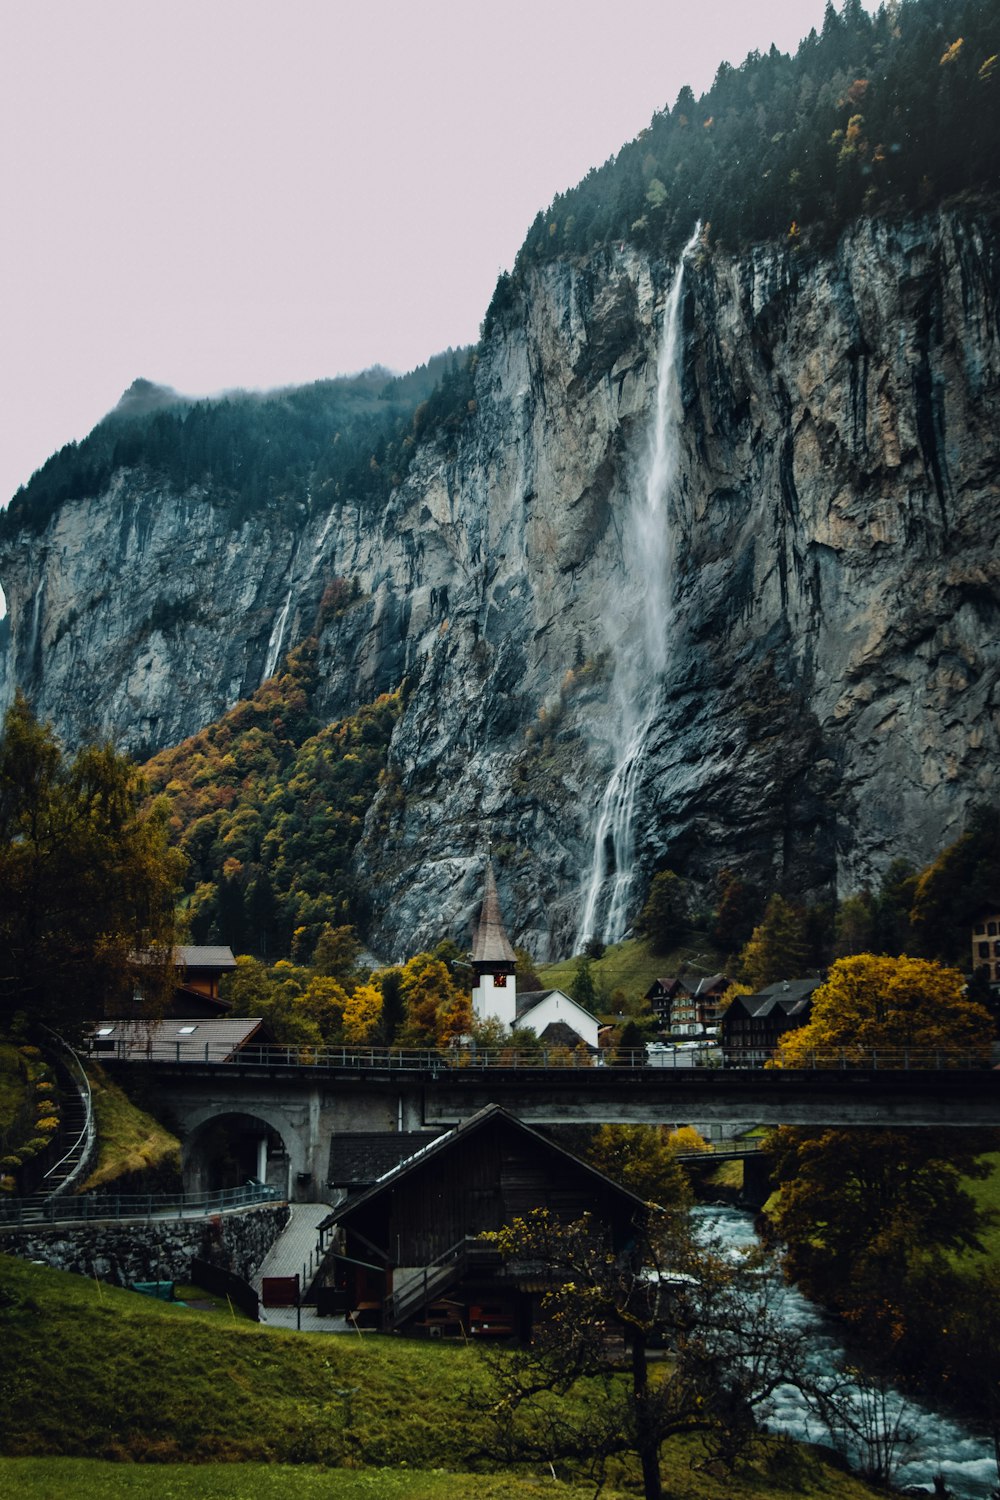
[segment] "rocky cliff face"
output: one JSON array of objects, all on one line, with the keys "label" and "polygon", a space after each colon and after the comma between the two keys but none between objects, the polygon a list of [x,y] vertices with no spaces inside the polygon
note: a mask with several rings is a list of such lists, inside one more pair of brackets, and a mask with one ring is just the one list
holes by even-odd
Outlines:
[{"label": "rocky cliff face", "polygon": [[[658,324],[672,269],[627,251],[539,270],[479,354],[476,415],[453,451],[426,445],[380,515],[346,504],[293,522],[267,511],[233,529],[226,505],[213,493],[159,491],[136,471],[120,471],[106,494],[62,506],[41,537],[23,533],[6,544],[0,564],[11,620],[6,670],[71,742],[97,732],[135,749],[174,743],[255,687],[283,649],[319,630],[320,711],[331,717],[407,680],[409,699],[394,738],[388,777],[357,864],[376,895],[376,942],[388,956],[450,932],[464,940],[478,898],[485,838],[492,836],[509,925],[542,956],[572,943],[590,868],[596,807],[621,745],[611,685],[621,614],[634,606],[626,514],[641,479],[655,405]],[[676,481],[662,543],[670,574],[667,670],[637,789],[635,899],[659,862],[706,881],[725,863],[738,864],[768,887],[846,892],[877,876],[895,855],[924,860],[958,831],[968,802],[996,796],[1000,724],[1000,549],[997,545],[1000,266],[994,215],[972,209],[899,225],[863,221],[827,254],[770,246],[738,261],[697,248],[684,275]],[[357,580],[358,596],[327,620],[319,606],[331,579]]]}]

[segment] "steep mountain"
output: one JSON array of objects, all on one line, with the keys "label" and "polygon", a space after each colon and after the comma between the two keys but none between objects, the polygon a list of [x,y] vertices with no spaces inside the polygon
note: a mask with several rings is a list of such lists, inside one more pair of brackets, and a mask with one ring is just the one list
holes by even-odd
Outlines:
[{"label": "steep mountain", "polygon": [[[985,192],[918,210],[897,203],[832,233],[795,233],[744,247],[700,229],[683,259],[669,234],[650,245],[649,226],[584,250],[524,255],[493,301],[478,350],[452,364],[434,396],[400,389],[364,430],[337,417],[313,429],[303,461],[250,488],[217,457],[172,458],[188,408],[155,410],[162,451],[154,462],[142,429],[49,504],[20,502],[0,529],[0,578],[11,610],[6,672],[70,741],[103,733],[140,752],[172,745],[253,693],[297,641],[317,638],[311,714],[328,723],[404,686],[385,770],[354,859],[372,906],[371,940],[389,956],[450,933],[464,941],[479,898],[483,848],[492,837],[509,926],[542,958],[593,932],[613,936],[635,911],[652,870],[667,864],[702,883],[733,864],[765,887],[813,895],[857,889],[902,854],[922,864],[959,831],[969,804],[996,796],[1000,753],[1000,551],[997,547],[1000,260],[997,198]],[[268,422],[234,402],[225,417],[246,445]],[[339,468],[337,437],[356,446]],[[217,437],[201,416],[206,455]]]}]

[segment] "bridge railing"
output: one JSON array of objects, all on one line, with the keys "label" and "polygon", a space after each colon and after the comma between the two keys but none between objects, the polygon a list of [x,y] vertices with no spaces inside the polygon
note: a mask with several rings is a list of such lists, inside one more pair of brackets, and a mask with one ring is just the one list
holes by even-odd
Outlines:
[{"label": "bridge railing", "polygon": [[283,1195],[277,1187],[262,1183],[251,1183],[242,1187],[197,1194],[91,1194],[53,1198],[42,1195],[0,1198],[0,1226],[33,1225],[111,1220],[179,1219],[202,1216],[282,1200]]},{"label": "bridge railing", "polygon": [[[298,1045],[251,1045],[236,1051],[211,1041],[192,1046],[185,1040],[162,1040],[139,1047],[126,1041],[113,1050],[103,1047],[98,1056],[103,1061],[228,1065],[235,1068],[302,1069],[429,1074],[436,1077],[454,1070],[580,1070],[603,1068],[689,1072],[693,1068],[756,1070],[780,1066],[776,1051],[752,1046],[742,1047],[664,1048],[647,1055],[645,1049],[617,1050],[597,1056],[582,1049],[553,1048],[521,1049],[511,1047],[419,1049],[364,1047],[309,1047]],[[989,1056],[982,1050],[959,1053],[933,1048],[848,1047],[811,1050],[794,1071],[908,1071],[981,1070],[989,1066]]]}]

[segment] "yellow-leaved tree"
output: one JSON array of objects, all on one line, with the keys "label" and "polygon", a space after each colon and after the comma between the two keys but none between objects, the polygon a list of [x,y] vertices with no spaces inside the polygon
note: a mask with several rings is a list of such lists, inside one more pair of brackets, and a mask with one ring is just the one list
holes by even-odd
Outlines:
[{"label": "yellow-leaved tree", "polygon": [[[767,1138],[777,1196],[768,1206],[768,1222],[783,1244],[786,1271],[808,1291],[851,1319],[875,1358],[891,1358],[899,1369],[922,1356],[911,1316],[921,1278],[936,1277],[942,1287],[952,1273],[946,1256],[977,1247],[985,1219],[967,1188],[967,1180],[988,1173],[982,1153],[994,1148],[994,1133],[964,1128],[895,1128],[888,1124],[881,1129],[780,1127]],[[969,1064],[988,1061],[993,1027],[987,1010],[965,997],[959,972],[922,959],[861,954],[837,960],[826,983],[814,992],[811,1023],[783,1037],[776,1066],[821,1065],[839,1058],[868,1064],[875,1050],[879,1068]]]},{"label": "yellow-leaved tree", "polygon": [[416,955],[405,964],[400,972],[399,989],[405,1008],[405,1021],[397,1039],[402,1045],[412,1047],[436,1047],[470,1031],[472,1022],[471,1004],[464,988],[454,980],[445,962],[431,953],[424,952]]},{"label": "yellow-leaved tree", "polygon": [[357,984],[353,992],[347,996],[343,1009],[343,1033],[345,1042],[349,1045],[362,1045],[373,1041],[382,1016],[383,998],[380,988],[372,983]]},{"label": "yellow-leaved tree", "polygon": [[989,1060],[993,1024],[985,1007],[964,997],[964,979],[958,971],[927,960],[905,956],[893,957],[865,953],[842,958],[832,966],[827,981],[813,993],[810,1023],[786,1034],[780,1042],[778,1065],[792,1067],[810,1066],[814,1060],[822,1064],[824,1054],[855,1063],[867,1063],[873,1052],[879,1053],[879,1066],[907,1066],[920,1062],[976,1064]]}]

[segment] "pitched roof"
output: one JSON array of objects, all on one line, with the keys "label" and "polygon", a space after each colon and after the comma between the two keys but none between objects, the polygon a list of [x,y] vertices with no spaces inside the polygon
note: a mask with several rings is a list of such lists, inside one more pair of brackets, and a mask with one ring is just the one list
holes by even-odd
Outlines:
[{"label": "pitched roof", "polygon": [[136,1059],[187,1062],[221,1062],[227,1060],[252,1041],[265,1042],[272,1038],[261,1018],[229,1017],[217,1018],[171,1018],[153,1022],[140,1019],[107,1020],[95,1023],[90,1034],[90,1049],[98,1055],[127,1061]]},{"label": "pitched roof", "polygon": [[500,908],[499,897],[492,863],[489,859],[486,866],[483,903],[473,946],[472,957],[474,963],[508,963],[513,965],[516,961],[516,956],[505,931]]},{"label": "pitched roof", "polygon": [[432,1142],[442,1132],[348,1132],[334,1134],[331,1139],[327,1182],[334,1187],[369,1186]]},{"label": "pitched roof", "polygon": [[203,968],[232,970],[236,968],[236,962],[230,946],[204,946],[182,945],[175,948],[175,960],[178,965],[193,968]]},{"label": "pitched roof", "polygon": [[317,1228],[324,1230],[350,1216],[382,1194],[391,1191],[402,1178],[434,1162],[459,1140],[499,1120],[531,1139],[539,1151],[561,1158],[583,1173],[593,1178],[595,1185],[631,1201],[639,1209],[646,1209],[646,1203],[642,1198],[621,1186],[593,1167],[496,1104],[489,1104],[442,1135],[429,1141],[413,1155],[400,1162],[365,1191],[357,1194],[338,1206]]},{"label": "pitched roof", "polygon": [[725,990],[731,981],[723,974],[715,974],[701,979],[698,983],[694,992],[697,998],[717,990]]},{"label": "pitched roof", "polygon": [[792,1000],[800,1000],[810,995],[819,987],[822,982],[819,978],[812,978],[778,981],[762,988],[758,995],[785,1001]]},{"label": "pitched roof", "polygon": [[557,988],[550,988],[545,990],[519,992],[516,997],[516,1019],[519,1023],[527,1017],[530,1012],[549,996],[557,995],[571,1007],[592,1020],[598,1020],[594,1015],[565,992]]},{"label": "pitched roof", "polygon": [[647,998],[651,995],[658,984],[662,991],[668,995],[682,988],[686,993],[691,993],[690,988],[680,976],[663,976],[654,978],[646,993]]}]

